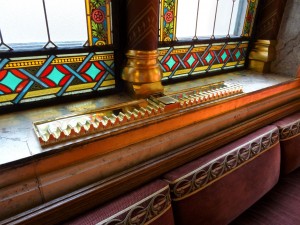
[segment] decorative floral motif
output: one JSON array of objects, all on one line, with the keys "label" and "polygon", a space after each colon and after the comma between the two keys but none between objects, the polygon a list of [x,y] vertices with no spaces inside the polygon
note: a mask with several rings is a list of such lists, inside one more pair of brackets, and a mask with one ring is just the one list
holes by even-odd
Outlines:
[{"label": "decorative floral motif", "polygon": [[132,208],[128,211],[117,218],[113,218],[103,223],[102,221],[96,225],[142,225],[147,224],[152,220],[155,218],[160,216],[167,210],[171,207],[171,202],[169,189],[168,189],[152,197],[150,201],[148,199],[147,202],[149,201],[148,205],[145,206],[145,201],[140,204]]},{"label": "decorative floral motif", "polygon": [[233,170],[246,163],[271,148],[275,145],[279,143],[279,133],[277,129],[274,130],[257,138],[250,143],[247,143],[232,151],[231,151],[215,160],[199,168],[187,175],[182,178],[180,178],[173,183],[171,183],[171,193],[175,196],[171,199],[178,200],[183,199],[204,188],[211,184],[223,176],[230,173]]},{"label": "decorative floral motif", "polygon": [[177,5],[177,1],[179,0],[162,0],[161,5],[161,12],[160,31],[160,41],[171,41],[175,39],[175,29],[176,23]]},{"label": "decorative floral motif", "polygon": [[111,0],[86,0],[87,15],[88,27],[88,34],[89,38],[88,43],[90,46],[95,45],[103,45],[112,44],[111,33],[111,14],[110,16],[111,8]]},{"label": "decorative floral motif", "polygon": [[280,140],[287,140],[295,136],[299,135],[300,131],[300,120],[299,120],[294,123],[284,127],[280,127],[279,132],[280,130]]},{"label": "decorative floral motif", "polygon": [[253,24],[254,24],[254,20],[258,3],[258,0],[248,0],[248,5],[245,18],[244,25],[243,29],[242,36],[249,37],[251,36]]}]

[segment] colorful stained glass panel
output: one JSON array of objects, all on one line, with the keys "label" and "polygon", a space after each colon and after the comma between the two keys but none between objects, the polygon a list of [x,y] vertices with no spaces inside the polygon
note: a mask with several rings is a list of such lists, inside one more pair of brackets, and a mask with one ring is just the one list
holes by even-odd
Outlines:
[{"label": "colorful stained glass panel", "polygon": [[163,73],[164,80],[172,79],[176,79],[176,77],[191,76],[197,76],[205,73],[209,73],[213,71],[219,71],[226,70],[232,68],[243,67],[245,63],[246,52],[248,45],[248,41],[242,42],[230,42],[209,44],[205,44],[185,46],[178,46],[159,48],[159,62],[162,69]]},{"label": "colorful stained glass panel", "polygon": [[111,11],[111,0],[85,0],[86,2],[87,17],[88,25],[88,42],[89,46],[98,45],[103,45],[112,44],[112,34]]},{"label": "colorful stained glass panel", "polygon": [[242,36],[249,37],[251,36],[253,26],[256,13],[257,10],[258,0],[248,0],[248,5],[244,22],[244,24]]},{"label": "colorful stained glass panel", "polygon": [[161,0],[160,19],[160,33],[159,31],[160,36],[159,40],[168,42],[176,39],[176,29],[177,9],[177,4],[178,0]]},{"label": "colorful stained glass panel", "polygon": [[74,55],[58,55],[42,56],[35,59],[31,58],[9,58],[0,60],[0,105],[15,104],[21,103],[25,101],[34,101],[41,100],[45,98],[54,98],[60,96],[85,92],[89,92],[107,89],[111,89],[115,87],[114,68],[114,63],[113,52],[98,52],[94,53],[85,53]]}]

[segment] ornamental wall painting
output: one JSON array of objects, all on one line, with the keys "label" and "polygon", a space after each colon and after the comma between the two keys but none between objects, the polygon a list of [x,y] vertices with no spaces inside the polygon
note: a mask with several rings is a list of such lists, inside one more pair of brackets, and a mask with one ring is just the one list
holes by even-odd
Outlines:
[{"label": "ornamental wall painting", "polygon": [[115,88],[114,67],[114,61],[113,52],[97,52],[77,54],[40,56],[35,58],[26,57],[20,58],[6,58],[0,59],[0,105],[18,104],[23,102],[34,101],[74,94],[98,91]]},{"label": "ornamental wall painting", "polygon": [[243,67],[245,63],[246,54],[249,43],[247,40],[242,42],[231,42],[208,44],[191,45],[187,46],[181,46],[165,47],[159,48],[159,57],[158,57],[160,65],[163,71],[163,80],[175,79],[179,77],[198,76],[202,74],[205,74],[216,71],[225,71],[229,69]]},{"label": "ornamental wall painting", "polygon": [[88,45],[91,46],[107,45],[112,44],[112,34],[111,11],[111,0],[86,0],[87,23],[88,29]]}]

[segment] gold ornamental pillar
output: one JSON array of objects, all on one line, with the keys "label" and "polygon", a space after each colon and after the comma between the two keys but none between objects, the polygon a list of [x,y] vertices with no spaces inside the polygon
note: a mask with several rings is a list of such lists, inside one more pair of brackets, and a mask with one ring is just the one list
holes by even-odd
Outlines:
[{"label": "gold ornamental pillar", "polygon": [[159,6],[159,0],[127,0],[126,8],[127,16],[127,54],[126,52],[127,62],[122,73],[122,78],[126,83],[128,89],[136,98],[146,97],[152,94],[163,92],[163,87],[161,83],[162,75],[162,71],[158,62],[158,28],[159,20],[158,22]]},{"label": "gold ornamental pillar", "polygon": [[260,15],[257,22],[256,29],[255,41],[254,46],[250,53],[249,58],[249,68],[255,71],[262,72],[267,73],[265,72],[270,72],[270,68],[272,61],[274,61],[276,57],[276,51],[275,47],[277,42],[277,37],[279,30],[284,10],[287,0],[261,0],[261,6]]},{"label": "gold ornamental pillar", "polygon": [[249,57],[249,65],[250,69],[260,72],[266,73],[270,71],[271,62],[275,60],[276,54],[276,50],[275,48],[276,44],[276,40],[257,40],[254,45],[254,47],[251,51]]}]

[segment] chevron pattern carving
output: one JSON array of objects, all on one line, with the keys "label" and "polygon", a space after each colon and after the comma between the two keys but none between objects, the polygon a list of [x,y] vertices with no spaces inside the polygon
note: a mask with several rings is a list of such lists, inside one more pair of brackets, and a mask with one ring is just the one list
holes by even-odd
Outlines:
[{"label": "chevron pattern carving", "polygon": [[128,48],[132,50],[146,50],[144,51],[154,50],[157,48],[158,28],[158,12],[159,4],[158,0],[149,0],[145,1],[137,0],[131,0],[127,2],[128,20],[127,28],[128,42]]},{"label": "chevron pattern carving", "polygon": [[258,19],[257,30],[257,39],[268,40],[274,40],[278,37],[277,36],[280,26],[284,10],[287,0],[263,0],[262,4],[261,13],[261,17],[259,21]]}]

